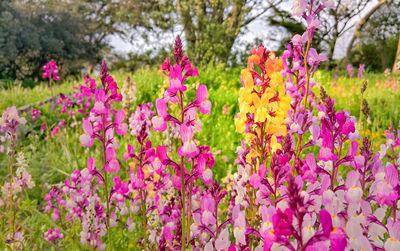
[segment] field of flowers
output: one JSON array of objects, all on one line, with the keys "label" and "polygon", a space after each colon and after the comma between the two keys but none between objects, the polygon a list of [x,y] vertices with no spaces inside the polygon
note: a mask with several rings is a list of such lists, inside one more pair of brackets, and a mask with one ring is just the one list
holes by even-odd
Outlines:
[{"label": "field of flowers", "polygon": [[[157,69],[139,71],[132,75],[121,72],[110,73],[104,60],[98,78],[86,75],[79,81],[59,80],[56,62],[52,61],[45,65],[43,77],[49,79],[49,83],[29,90],[17,85],[0,90],[0,182],[1,186],[0,209],[0,248],[7,250],[300,250],[400,250],[399,175],[400,160],[399,95],[400,76],[387,72],[380,74],[365,73],[362,65],[355,67],[349,65],[346,72],[326,72],[317,69],[327,58],[312,47],[313,32],[318,28],[317,14],[324,8],[331,8],[329,1],[312,1],[310,6],[303,5],[303,1],[294,1],[294,15],[304,18],[308,25],[304,34],[294,36],[284,53],[279,57],[261,45],[251,50],[246,69],[227,69],[221,65],[198,70],[183,53],[181,39],[177,37],[172,55]],[[57,93],[57,104],[36,105],[23,114],[15,108],[42,100]]]}]

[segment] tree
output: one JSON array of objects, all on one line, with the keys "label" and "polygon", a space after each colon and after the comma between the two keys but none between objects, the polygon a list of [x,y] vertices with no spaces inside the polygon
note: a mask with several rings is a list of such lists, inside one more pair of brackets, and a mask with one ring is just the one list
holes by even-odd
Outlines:
[{"label": "tree", "polygon": [[393,69],[391,70],[395,73],[400,71],[400,32],[399,34],[399,40],[397,48],[396,56],[393,64]]},{"label": "tree", "polygon": [[346,55],[347,59],[347,61],[350,61],[351,55],[351,50],[356,39],[359,37],[361,29],[362,29],[369,19],[381,6],[387,2],[387,0],[380,0],[374,7],[370,9],[358,23],[356,27],[347,49]]},{"label": "tree", "polygon": [[108,47],[105,41],[97,38],[109,32],[99,29],[94,20],[88,20],[87,17],[79,12],[86,6],[80,5],[73,5],[74,1],[28,0],[16,0],[11,2],[5,1],[0,1],[0,76],[4,78],[21,79],[29,78],[34,79],[38,79],[41,74],[41,68],[49,59],[55,59],[62,67],[61,74],[78,73],[87,62],[95,61],[99,59],[100,52]]},{"label": "tree", "polygon": [[377,9],[374,12],[362,26],[360,25],[359,33],[355,41],[357,46],[352,46],[349,57],[348,58],[350,62],[354,62],[363,63],[370,67],[371,70],[381,71],[387,68],[392,68],[396,57],[396,52],[398,45],[398,41],[400,26],[400,22],[399,18],[400,12],[400,0],[390,0],[383,4]]},{"label": "tree", "polygon": [[[186,42],[187,52],[192,61],[198,64],[201,62],[206,63],[213,61],[218,61],[227,62],[231,54],[232,48],[239,34],[254,20],[261,19],[270,13],[267,12],[272,6],[263,0],[184,0],[166,1],[152,0],[148,1],[140,0],[123,0],[119,2],[121,7],[119,14],[121,24],[129,25],[136,36],[152,33],[147,38],[151,36],[160,36],[160,34],[166,32],[175,33],[181,31],[184,35],[183,37]],[[285,0],[274,0],[273,3],[278,5]]]}]

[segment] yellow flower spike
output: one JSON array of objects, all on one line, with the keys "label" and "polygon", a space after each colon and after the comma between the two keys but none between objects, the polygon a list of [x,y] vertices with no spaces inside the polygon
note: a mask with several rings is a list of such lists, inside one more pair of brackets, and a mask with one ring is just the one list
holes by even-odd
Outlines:
[{"label": "yellow flower spike", "polygon": [[254,81],[251,73],[248,69],[243,69],[241,72],[241,76],[244,83],[246,87],[246,88],[250,88],[252,89],[254,85]]},{"label": "yellow flower spike", "polygon": [[256,108],[258,109],[261,105],[261,101],[259,97],[256,93],[252,93],[252,101],[255,107]]},{"label": "yellow flower spike", "polygon": [[259,122],[264,122],[266,119],[268,114],[268,110],[266,108],[262,107],[258,108],[255,114],[254,120],[256,123]]},{"label": "yellow flower spike", "polygon": [[251,92],[252,90],[248,88],[240,88],[239,93],[239,102],[242,103],[251,103],[252,101]]},{"label": "yellow flower spike", "polygon": [[249,108],[251,108],[249,104],[250,103],[240,103],[239,107],[240,111],[240,113],[245,114],[249,113],[251,109]]},{"label": "yellow flower spike", "polygon": [[277,142],[277,140],[276,136],[272,136],[270,144],[272,152],[276,152],[276,150],[281,149],[282,149],[282,148],[281,144]]},{"label": "yellow flower spike", "polygon": [[241,117],[237,117],[236,119],[235,117],[235,121],[236,131],[239,133],[244,133],[245,131],[246,126],[245,121],[246,120]]},{"label": "yellow flower spike", "polygon": [[270,82],[271,88],[275,89],[277,87],[283,85],[283,78],[282,74],[278,72],[274,72],[271,76],[270,78],[271,78]]},{"label": "yellow flower spike", "polygon": [[253,142],[255,140],[256,136],[254,134],[250,133],[249,133],[245,135],[245,139],[246,143],[248,143],[250,146],[251,142]]},{"label": "yellow flower spike", "polygon": [[246,162],[248,163],[252,163],[252,160],[260,156],[260,152],[259,154],[256,150],[252,149],[251,149],[249,153],[246,156]]}]

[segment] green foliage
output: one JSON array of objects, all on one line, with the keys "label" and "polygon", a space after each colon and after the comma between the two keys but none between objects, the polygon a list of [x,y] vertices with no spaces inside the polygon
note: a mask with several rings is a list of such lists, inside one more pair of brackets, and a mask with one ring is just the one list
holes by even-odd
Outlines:
[{"label": "green foliage", "polygon": [[383,40],[376,40],[372,41],[370,40],[364,41],[357,45],[354,49],[352,55],[352,63],[355,65],[361,64],[365,64],[370,71],[378,72],[382,72],[387,68],[391,69],[396,56],[396,53],[399,40],[398,36],[391,36],[393,37],[388,37]]},{"label": "green foliage", "polygon": [[70,7],[75,3],[70,1],[59,1],[55,2],[50,0],[38,2],[36,1],[25,1],[16,0],[12,1],[0,1],[0,78],[21,79],[25,79],[29,78],[37,81],[40,77],[42,72],[41,68],[45,63],[51,59],[56,60],[61,69],[61,75],[74,74],[79,73],[88,61],[98,60],[99,54],[106,44],[102,40],[92,38],[100,34],[100,27],[92,27],[94,20],[87,20],[85,13],[82,8],[75,9]]}]

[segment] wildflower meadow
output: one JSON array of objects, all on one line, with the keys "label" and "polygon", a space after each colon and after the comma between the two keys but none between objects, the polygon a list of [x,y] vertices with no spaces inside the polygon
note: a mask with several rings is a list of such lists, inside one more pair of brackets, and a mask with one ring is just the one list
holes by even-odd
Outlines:
[{"label": "wildflower meadow", "polygon": [[[247,67],[226,72],[218,69],[206,70],[198,68],[185,53],[180,36],[176,37],[173,50],[157,71],[137,72],[128,76],[109,70],[106,60],[102,61],[100,71],[96,76],[87,74],[72,85],[58,74],[64,69],[53,60],[43,66],[42,73],[47,82],[41,89],[32,89],[33,94],[0,90],[2,96],[0,124],[0,250],[238,250],[255,251],[278,250],[400,250],[400,163],[399,94],[400,76],[387,72],[371,76],[362,65],[349,65],[341,72],[325,72],[319,66],[329,58],[313,47],[314,34],[320,27],[319,12],[334,7],[329,0],[293,1],[292,16],[303,19],[307,25],[304,32],[293,36],[282,54],[278,55],[260,44],[248,51]],[[57,96],[54,104],[35,104],[27,110],[19,110],[24,97],[32,104],[42,99],[41,93]],[[385,97],[379,96],[380,89]]]}]

